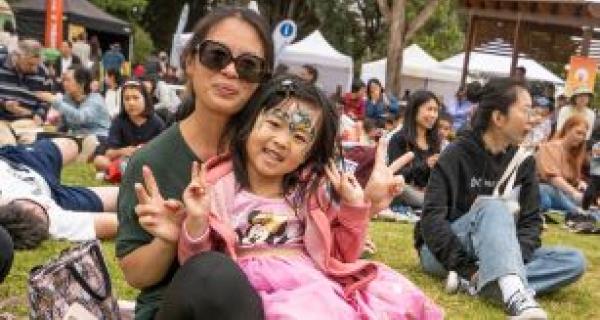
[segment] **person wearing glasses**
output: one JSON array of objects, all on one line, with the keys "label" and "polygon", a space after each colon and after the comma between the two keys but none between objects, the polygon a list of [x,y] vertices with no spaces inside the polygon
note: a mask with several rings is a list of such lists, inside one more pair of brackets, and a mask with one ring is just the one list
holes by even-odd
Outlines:
[{"label": "person wearing glasses", "polygon": [[[265,21],[251,9],[218,8],[199,21],[182,55],[183,69],[188,77],[187,96],[178,112],[178,121],[134,154],[122,179],[118,206],[119,228],[116,240],[116,252],[127,283],[142,290],[136,305],[136,319],[172,319],[171,315],[166,311],[175,304],[180,304],[180,292],[189,292],[195,299],[186,301],[206,319],[264,319],[264,313],[261,300],[244,274],[232,259],[216,252],[208,251],[192,257],[180,266],[176,260],[176,253],[184,209],[181,199],[184,190],[191,180],[190,174],[193,161],[201,163],[226,150],[231,139],[231,124],[246,121],[239,113],[253,96],[261,84],[268,79],[273,67],[274,57],[271,35]],[[373,172],[365,188],[365,193],[371,203],[371,212],[378,212],[389,204],[403,184],[403,180],[382,160],[375,163]],[[387,147],[382,141],[381,148]],[[235,300],[235,308],[230,304]]]},{"label": "person wearing glasses", "polygon": [[65,92],[64,96],[55,95],[48,92],[38,92],[37,95],[39,99],[47,102],[62,115],[62,122],[63,130],[73,135],[82,136],[93,135],[100,141],[104,141],[108,135],[108,131],[110,124],[110,116],[106,107],[104,99],[99,93],[91,92],[91,87],[92,77],[90,71],[79,65],[75,65],[68,69],[63,75],[63,85]]},{"label": "person wearing glasses", "polygon": [[[116,240],[116,253],[126,280],[132,286],[141,290],[136,303],[136,319],[172,319],[171,315],[159,311],[177,302],[169,298],[179,292],[192,292],[194,305],[205,310],[204,317],[208,319],[260,319],[264,317],[261,300],[243,273],[232,260],[219,253],[209,252],[195,256],[181,266],[177,262],[176,253],[180,230],[182,209],[181,196],[190,179],[191,166],[194,161],[201,163],[224,150],[227,139],[227,124],[242,109],[271,70],[273,63],[273,46],[270,32],[264,20],[254,12],[246,9],[219,8],[203,18],[196,27],[182,55],[183,68],[187,77],[187,98],[179,111],[177,122],[136,152],[129,161],[121,182],[118,209],[119,227]],[[151,199],[139,198],[137,194],[142,182],[147,186]],[[231,301],[236,301],[235,307],[231,307]]]},{"label": "person wearing glasses", "polygon": [[138,80],[126,81],[121,90],[120,102],[121,108],[120,112],[112,121],[106,144],[100,147],[93,161],[96,168],[99,172],[104,172],[112,166],[120,173],[120,170],[135,151],[161,133],[165,128],[165,122],[154,112],[154,107],[148,94],[142,82]]},{"label": "person wearing glasses", "polygon": [[[543,247],[541,237],[542,225],[538,182],[535,159],[525,153],[519,166],[513,166],[522,154],[517,147],[531,128],[531,97],[525,83],[509,78],[493,78],[473,97],[479,104],[473,116],[471,129],[445,149],[432,169],[425,193],[423,213],[415,228],[415,246],[419,254],[421,266],[426,273],[446,279],[446,292],[451,293],[462,292],[487,298],[503,303],[508,319],[547,319],[548,315],[536,300],[538,296],[551,292],[577,281],[585,271],[585,258],[580,251],[566,247]],[[508,196],[493,196],[506,188],[511,188],[504,193]],[[513,163],[514,154],[519,155]],[[506,178],[512,173],[512,179]]]}]

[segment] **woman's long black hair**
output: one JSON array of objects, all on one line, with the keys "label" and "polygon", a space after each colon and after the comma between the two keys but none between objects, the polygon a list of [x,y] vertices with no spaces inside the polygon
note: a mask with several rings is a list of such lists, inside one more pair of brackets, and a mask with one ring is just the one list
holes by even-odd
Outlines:
[{"label": "woman's long black hair", "polygon": [[292,98],[308,102],[318,108],[321,112],[320,124],[316,131],[314,142],[304,162],[294,171],[285,175],[283,181],[283,189],[284,195],[289,196],[292,192],[296,192],[293,205],[297,207],[306,201],[310,195],[315,193],[325,174],[324,168],[334,156],[338,127],[338,118],[332,104],[319,89],[294,75],[284,74],[275,77],[266,83],[244,109],[240,113],[237,121],[231,121],[232,135],[230,149],[236,178],[242,188],[249,188],[249,181],[247,167],[247,141],[260,114],[279,105],[287,99]]},{"label": "woman's long black hair", "polygon": [[[405,136],[411,149],[418,148],[417,141],[417,116],[420,108],[423,105],[433,99],[441,109],[442,106],[438,98],[432,92],[424,90],[419,90],[410,95],[410,96],[404,116],[404,122],[401,130]],[[439,116],[433,127],[427,130],[425,136],[428,147],[436,153],[440,151],[440,140],[438,134],[438,126]]]}]

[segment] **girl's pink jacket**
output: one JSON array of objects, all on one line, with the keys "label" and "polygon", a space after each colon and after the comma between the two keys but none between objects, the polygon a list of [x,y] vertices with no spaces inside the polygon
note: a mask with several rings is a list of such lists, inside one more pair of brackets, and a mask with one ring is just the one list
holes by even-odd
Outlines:
[{"label": "girl's pink jacket", "polygon": [[[313,196],[307,205],[307,212],[304,243],[307,252],[321,270],[328,276],[342,285],[347,298],[356,290],[364,287],[376,277],[377,267],[373,262],[358,259],[362,251],[368,223],[370,204],[360,206],[336,205],[330,205],[326,202],[323,189],[319,195],[319,201]],[[178,248],[178,257],[181,264],[194,255],[204,251],[214,250],[222,252],[237,260],[236,247],[237,235],[229,224],[230,210],[237,188],[232,163],[228,154],[210,159],[207,163],[207,181],[211,186],[212,190],[211,211],[209,215],[209,232],[199,238],[192,239],[182,226]],[[323,212],[323,208],[330,208]],[[182,223],[185,226],[187,219]]]}]

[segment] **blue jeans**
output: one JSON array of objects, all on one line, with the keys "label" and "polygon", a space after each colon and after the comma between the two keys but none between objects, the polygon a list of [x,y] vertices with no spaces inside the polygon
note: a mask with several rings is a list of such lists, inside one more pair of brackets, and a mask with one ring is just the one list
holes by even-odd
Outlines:
[{"label": "blue jeans", "polygon": [[[573,249],[565,248],[553,248],[541,247],[535,251],[531,260],[525,265],[522,259],[521,251],[516,232],[514,216],[508,213],[506,207],[502,201],[490,199],[474,204],[471,211],[452,223],[451,228],[458,238],[466,252],[477,260],[479,265],[477,286],[478,292],[482,295],[498,299],[500,293],[496,282],[500,277],[511,274],[518,275],[526,286],[539,294],[547,293],[574,282],[585,272],[585,258],[581,252]],[[422,267],[426,272],[439,277],[446,277],[448,272],[424,244],[420,251],[420,259]]]},{"label": "blue jeans", "polygon": [[577,212],[579,207],[577,203],[571,198],[562,191],[554,186],[547,184],[543,183],[539,185],[540,204],[541,210],[546,211],[552,209],[567,212]]}]

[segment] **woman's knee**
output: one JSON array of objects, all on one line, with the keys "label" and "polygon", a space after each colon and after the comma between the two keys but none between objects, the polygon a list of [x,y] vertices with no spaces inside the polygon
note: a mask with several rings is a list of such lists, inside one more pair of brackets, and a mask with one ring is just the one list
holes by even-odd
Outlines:
[{"label": "woman's knee", "polygon": [[430,251],[424,244],[419,253],[420,263],[423,270],[426,273],[439,278],[443,278],[447,276],[448,272],[443,266],[435,257],[431,251]]},{"label": "woman's knee", "polygon": [[562,252],[563,257],[566,266],[569,266],[569,272],[574,279],[578,278],[585,273],[586,267],[586,260],[584,255],[581,251],[574,249],[564,249]]},{"label": "woman's knee", "polygon": [[[166,292],[163,304],[156,319],[186,318],[191,319],[264,319],[264,315],[261,298],[253,288],[243,272],[232,259],[218,252],[204,252],[191,258],[177,271]],[[236,308],[231,308],[231,301],[236,301]]]},{"label": "woman's knee", "polygon": [[51,140],[58,148],[62,156],[63,161],[63,165],[67,164],[74,160],[77,156],[79,152],[79,148],[76,141],[72,139],[68,138],[55,138]]},{"label": "woman's knee", "polygon": [[174,282],[179,281],[185,286],[203,291],[215,288],[228,291],[230,287],[235,286],[239,287],[240,283],[249,284],[247,279],[237,264],[229,257],[219,252],[211,251],[207,251],[199,254],[191,258],[182,265],[175,275]]}]

